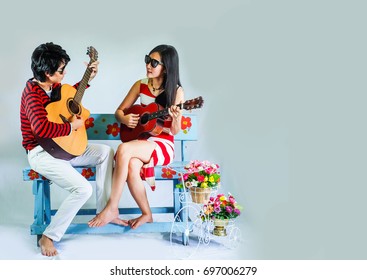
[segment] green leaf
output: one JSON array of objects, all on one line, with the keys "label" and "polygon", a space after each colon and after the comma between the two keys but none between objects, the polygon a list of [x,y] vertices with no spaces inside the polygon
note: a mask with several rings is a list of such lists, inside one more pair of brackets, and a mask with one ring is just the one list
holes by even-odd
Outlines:
[{"label": "green leaf", "polygon": [[183,184],[179,183],[178,185],[177,183],[175,187],[178,188],[183,188]]}]

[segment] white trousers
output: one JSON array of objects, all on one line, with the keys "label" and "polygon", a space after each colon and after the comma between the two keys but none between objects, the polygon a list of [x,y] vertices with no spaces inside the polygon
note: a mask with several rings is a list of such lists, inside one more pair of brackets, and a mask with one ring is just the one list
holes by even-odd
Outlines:
[{"label": "white trousers", "polygon": [[80,156],[76,157],[69,161],[55,158],[45,151],[41,146],[37,146],[28,153],[28,160],[32,169],[39,173],[70,193],[61,204],[56,213],[52,218],[50,224],[45,230],[43,234],[55,241],[59,241],[62,237],[76,215],[76,214],[85,203],[89,199],[93,192],[91,183],[86,180],[82,175],[73,168],[73,166],[96,166],[96,208],[98,213],[104,208],[110,195],[111,189],[114,155],[113,149],[107,145],[101,144],[88,144],[86,151]]}]

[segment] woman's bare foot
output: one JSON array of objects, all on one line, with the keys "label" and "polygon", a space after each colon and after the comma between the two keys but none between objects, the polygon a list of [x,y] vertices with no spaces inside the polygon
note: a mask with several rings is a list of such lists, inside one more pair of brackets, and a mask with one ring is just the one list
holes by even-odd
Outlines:
[{"label": "woman's bare foot", "polygon": [[134,219],[129,220],[128,222],[130,226],[132,229],[136,229],[140,226],[146,223],[150,223],[153,222],[152,216],[147,214],[144,214],[139,217]]},{"label": "woman's bare foot", "polygon": [[54,248],[53,240],[44,235],[42,235],[42,236],[38,243],[39,243],[39,247],[40,245],[42,255],[50,257],[52,256],[56,256],[58,253],[55,247]]},{"label": "woman's bare foot", "polygon": [[115,209],[105,208],[91,220],[88,223],[89,227],[100,227],[105,225],[117,219],[118,219],[119,212],[118,209]]}]

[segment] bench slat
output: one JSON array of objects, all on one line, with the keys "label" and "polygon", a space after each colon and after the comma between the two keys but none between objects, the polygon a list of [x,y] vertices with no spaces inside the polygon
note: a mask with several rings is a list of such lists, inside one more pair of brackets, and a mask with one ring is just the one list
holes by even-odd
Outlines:
[{"label": "bench slat", "polygon": [[[189,162],[174,162],[167,166],[155,166],[155,172],[156,180],[162,180],[179,179],[180,173],[184,171],[184,166]],[[43,181],[48,179],[33,170],[29,167],[23,169],[23,181]],[[76,170],[81,174],[89,181],[96,181],[96,167],[91,167],[85,166],[83,167],[75,167]]]},{"label": "bench slat", "polygon": [[[130,233],[142,233],[165,232],[170,232],[172,228],[172,222],[155,222],[153,223],[147,223],[140,226],[136,229],[133,229],[129,227],[126,227],[113,224],[108,224],[102,227],[96,227],[92,228],[87,225],[89,224],[81,223],[71,223],[67,230],[65,234],[98,234],[125,233],[123,234]],[[46,229],[47,225],[35,225],[35,224],[31,226],[31,233],[35,235],[42,232]],[[191,222],[182,222],[177,224],[182,224],[182,226],[177,228],[183,231],[193,223]]]}]

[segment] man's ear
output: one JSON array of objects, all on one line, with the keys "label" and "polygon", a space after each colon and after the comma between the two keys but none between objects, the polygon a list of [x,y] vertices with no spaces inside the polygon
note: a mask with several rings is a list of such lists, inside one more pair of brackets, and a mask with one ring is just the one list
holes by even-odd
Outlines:
[{"label": "man's ear", "polygon": [[53,75],[49,74],[49,72],[45,72],[45,76],[48,78],[52,76]]}]

